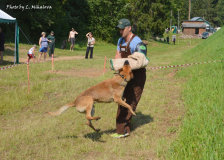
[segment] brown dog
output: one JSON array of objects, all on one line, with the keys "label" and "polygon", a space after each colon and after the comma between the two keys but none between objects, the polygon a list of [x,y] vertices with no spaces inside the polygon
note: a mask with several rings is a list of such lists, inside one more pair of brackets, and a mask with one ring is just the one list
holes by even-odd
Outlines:
[{"label": "brown dog", "polygon": [[99,117],[93,117],[95,110],[93,105],[95,102],[104,103],[108,103],[115,102],[129,109],[132,114],[136,115],[132,109],[131,106],[126,103],[122,100],[124,90],[128,82],[129,81],[133,78],[133,74],[131,70],[131,68],[127,59],[124,63],[123,68],[119,70],[119,73],[112,78],[104,81],[88,89],[80,94],[75,101],[64,106],[59,109],[58,111],[54,112],[48,112],[48,114],[55,116],[60,114],[65,111],[69,108],[72,107],[76,107],[76,110],[81,113],[86,113],[87,125],[89,126],[96,131],[100,131],[100,129],[95,129],[91,122],[91,120],[97,120],[101,118]]}]

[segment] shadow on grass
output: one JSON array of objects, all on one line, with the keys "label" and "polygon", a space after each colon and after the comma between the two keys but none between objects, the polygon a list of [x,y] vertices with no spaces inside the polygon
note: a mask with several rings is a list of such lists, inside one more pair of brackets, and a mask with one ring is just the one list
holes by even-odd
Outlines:
[{"label": "shadow on grass", "polygon": [[104,141],[100,140],[101,137],[104,133],[109,134],[107,133],[111,134],[115,132],[117,130],[113,129],[109,129],[111,130],[101,131],[103,132],[97,132],[89,133],[83,136],[86,138],[92,139],[92,141],[95,141],[104,143],[107,141]]},{"label": "shadow on grass", "polygon": [[4,60],[4,56],[10,56],[14,57],[14,50],[7,48],[6,49],[6,44],[5,46],[5,50],[3,52],[3,63],[1,64],[0,65],[3,66],[13,65],[14,63],[14,61],[12,61]]},{"label": "shadow on grass", "polygon": [[[149,115],[145,115],[140,112],[137,112],[135,117],[132,118],[131,127],[131,131],[133,131],[139,127],[143,125],[147,124],[151,122],[153,122],[153,118]],[[86,138],[90,138],[93,141],[103,142],[104,143],[105,141],[100,140],[101,136],[105,133],[107,134],[111,134],[115,133],[116,130],[115,129],[112,129],[104,131],[100,132],[97,132],[89,133],[83,136]]]},{"label": "shadow on grass", "polygon": [[77,136],[73,135],[66,135],[68,136],[63,136],[59,137],[58,135],[58,139],[66,139],[71,138],[72,139],[79,138]]},{"label": "shadow on grass", "polygon": [[14,62],[5,60],[4,59],[3,57],[2,65],[0,62],[0,66],[6,66],[4,67],[14,65]]},{"label": "shadow on grass", "polygon": [[143,125],[147,124],[151,122],[153,122],[153,118],[149,115],[145,115],[140,112],[137,112],[135,117],[132,118],[131,125],[131,131],[133,131],[139,127]]},{"label": "shadow on grass", "polygon": [[3,50],[3,55],[12,56],[14,56],[15,51],[8,48],[7,49],[6,48],[4,52]]}]

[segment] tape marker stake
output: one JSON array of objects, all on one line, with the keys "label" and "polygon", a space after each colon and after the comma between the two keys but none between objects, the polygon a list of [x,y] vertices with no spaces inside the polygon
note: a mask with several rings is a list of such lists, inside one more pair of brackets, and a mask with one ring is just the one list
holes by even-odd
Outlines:
[{"label": "tape marker stake", "polygon": [[106,55],[105,57],[104,66],[103,75],[105,73],[105,69],[106,61]]},{"label": "tape marker stake", "polygon": [[28,83],[28,95],[30,92],[30,87],[29,74],[29,61],[27,61],[27,71]]},{"label": "tape marker stake", "polygon": [[54,71],[54,58],[53,60],[54,57],[52,53],[52,71]]}]

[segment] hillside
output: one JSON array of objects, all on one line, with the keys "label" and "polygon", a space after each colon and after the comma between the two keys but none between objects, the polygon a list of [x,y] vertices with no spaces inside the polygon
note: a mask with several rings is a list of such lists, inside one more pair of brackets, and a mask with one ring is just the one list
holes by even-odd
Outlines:
[{"label": "hillside", "polygon": [[[183,68],[181,70],[177,75],[179,78],[184,77],[189,77],[186,84],[184,84],[183,89],[183,95],[184,104],[186,111],[185,117],[183,123],[179,137],[173,145],[172,154],[172,159],[224,159],[224,131],[223,127],[224,119],[224,94],[223,90],[224,74],[224,61],[220,62],[212,63],[205,64],[195,65],[191,67]],[[194,48],[187,51],[182,55],[182,61],[186,63],[205,62],[219,60],[224,60],[224,44],[224,29],[221,29],[213,35],[206,39],[200,44]]]}]

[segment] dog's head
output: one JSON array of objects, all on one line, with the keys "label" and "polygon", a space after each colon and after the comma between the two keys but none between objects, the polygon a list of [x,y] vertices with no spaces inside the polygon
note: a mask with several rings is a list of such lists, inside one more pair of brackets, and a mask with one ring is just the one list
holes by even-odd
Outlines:
[{"label": "dog's head", "polygon": [[124,63],[123,68],[119,69],[119,74],[123,76],[123,78],[127,81],[129,81],[134,78],[133,73],[132,71],[129,63],[127,59]]}]

